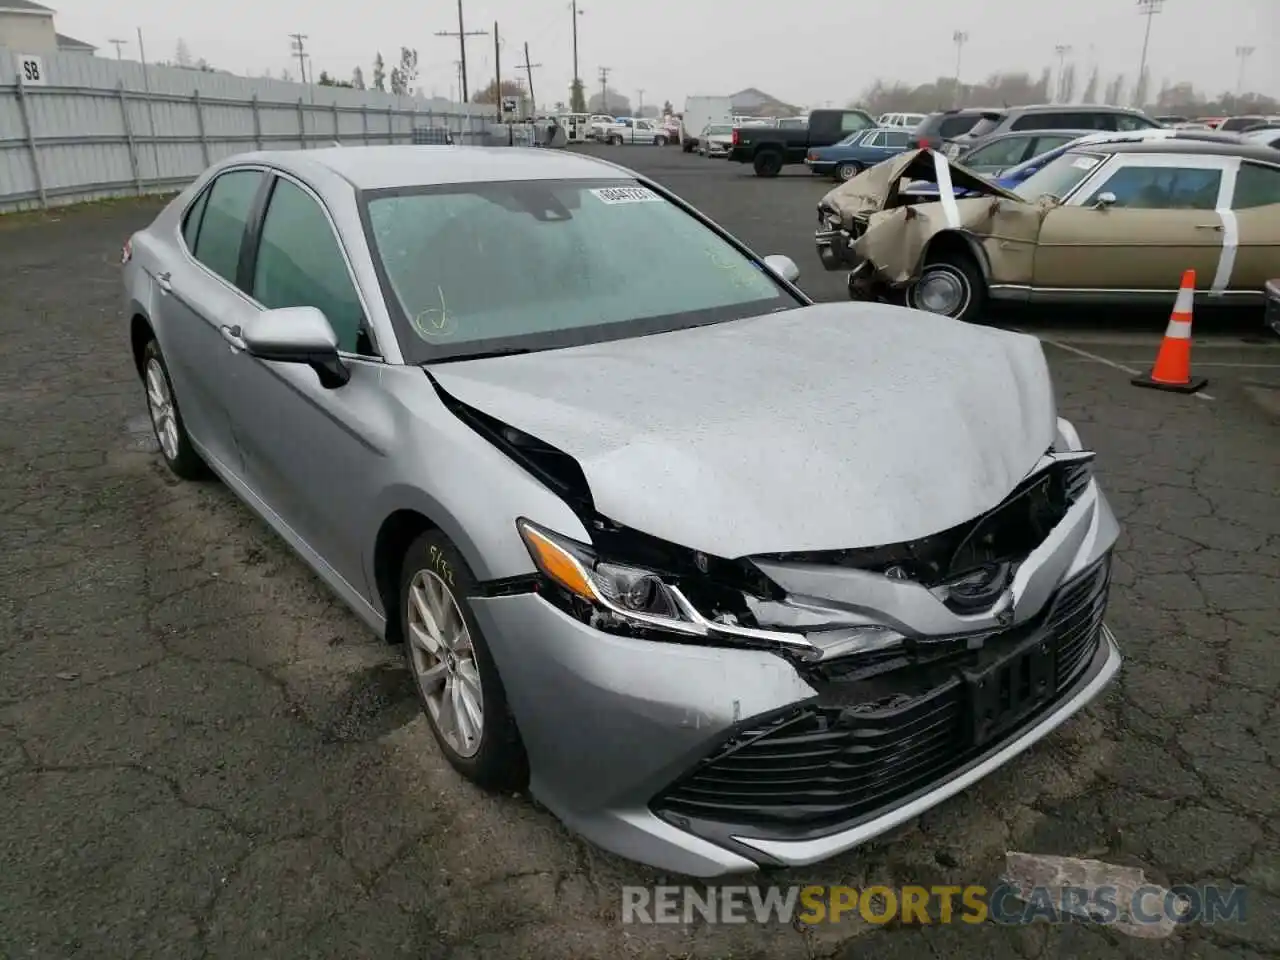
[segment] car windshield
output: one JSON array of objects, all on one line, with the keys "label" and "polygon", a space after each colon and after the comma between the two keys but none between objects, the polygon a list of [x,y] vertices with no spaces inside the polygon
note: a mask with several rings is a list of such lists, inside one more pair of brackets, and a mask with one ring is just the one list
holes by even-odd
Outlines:
[{"label": "car windshield", "polygon": [[[367,192],[362,196],[362,215],[378,273],[407,362],[430,362],[484,353],[550,349],[663,332],[765,314],[803,304],[762,266],[679,206],[633,180],[478,182],[474,183]],[[655,274],[665,279],[660,287],[646,280]]]},{"label": "car windshield", "polygon": [[1034,201],[1049,194],[1062,200],[1076,187],[1105,159],[1104,155],[1074,151],[1069,151],[1050,161],[1041,169],[1013,189],[1016,194],[1026,201]]}]

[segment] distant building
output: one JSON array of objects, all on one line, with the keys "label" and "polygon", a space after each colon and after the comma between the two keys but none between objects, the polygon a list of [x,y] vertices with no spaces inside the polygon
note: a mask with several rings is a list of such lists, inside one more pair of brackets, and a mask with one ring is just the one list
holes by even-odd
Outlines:
[{"label": "distant building", "polygon": [[31,0],[0,0],[0,46],[7,47],[18,53],[35,55],[62,52],[93,55],[97,48],[92,45],[55,31],[54,23],[55,11]]},{"label": "distant building", "polygon": [[730,96],[733,114],[743,116],[774,117],[795,116],[800,112],[798,108],[779,100],[756,88],[747,88]]}]

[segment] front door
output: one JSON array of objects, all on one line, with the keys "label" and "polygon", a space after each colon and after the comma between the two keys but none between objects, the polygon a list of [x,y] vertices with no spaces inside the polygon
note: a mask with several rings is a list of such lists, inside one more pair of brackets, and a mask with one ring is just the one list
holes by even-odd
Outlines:
[{"label": "front door", "polygon": [[318,197],[300,183],[280,175],[275,181],[261,227],[259,245],[247,263],[250,294],[265,309],[312,305],[322,311],[333,327],[352,376],[348,384],[332,389],[322,386],[316,373],[306,365],[259,360],[242,351],[237,358],[239,384],[233,414],[243,451],[249,484],[257,496],[324,562],[352,586],[363,592],[361,557],[367,503],[372,503],[378,481],[376,463],[387,452],[382,442],[390,434],[390,414],[379,401],[382,364],[364,329],[365,310],[336,232]]},{"label": "front door", "polygon": [[[1035,255],[1034,286],[1037,290],[1177,291],[1184,270],[1195,269],[1199,290],[1209,288],[1222,256],[1224,232],[1219,210],[1228,194],[1231,159],[1198,155],[1122,154],[1102,177],[1094,177],[1064,205],[1051,210],[1044,218]],[[1099,205],[1105,193],[1115,198],[1109,205]]]},{"label": "front door", "polygon": [[243,467],[228,404],[235,391],[231,348],[221,334],[221,327],[239,323],[253,305],[236,285],[243,240],[255,201],[266,180],[263,171],[254,169],[233,169],[218,175],[190,207],[183,226],[183,244],[189,256],[174,259],[167,274],[157,278],[160,340],[187,430],[200,447],[221,466],[240,476]]}]

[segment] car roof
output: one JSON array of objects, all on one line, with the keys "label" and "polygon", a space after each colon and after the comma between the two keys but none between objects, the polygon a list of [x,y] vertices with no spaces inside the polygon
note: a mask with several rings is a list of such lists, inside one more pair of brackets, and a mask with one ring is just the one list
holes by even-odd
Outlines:
[{"label": "car roof", "polygon": [[630,178],[634,174],[617,165],[581,154],[536,148],[415,145],[335,147],[304,151],[266,151],[242,156],[237,160],[248,161],[257,160],[303,176],[320,168],[345,180],[357,189],[364,190],[445,184],[523,180],[581,180]]},{"label": "car roof", "polygon": [[1215,141],[1186,138],[1170,138],[1168,139],[1114,143],[1081,144],[1071,150],[1097,150],[1108,153],[1123,154],[1131,153],[1164,155],[1171,154],[1220,156],[1257,160],[1272,164],[1280,164],[1280,156],[1274,148],[1247,142]]},{"label": "car roof", "polygon": [[1033,104],[1003,108],[1005,113],[1105,113],[1143,115],[1141,111],[1134,108],[1103,104]]}]

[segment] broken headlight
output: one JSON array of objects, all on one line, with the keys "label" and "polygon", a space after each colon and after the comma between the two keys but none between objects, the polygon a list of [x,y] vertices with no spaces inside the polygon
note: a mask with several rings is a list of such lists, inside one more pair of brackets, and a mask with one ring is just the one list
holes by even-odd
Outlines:
[{"label": "broken headlight", "polygon": [[546,585],[542,593],[548,600],[588,625],[607,632],[636,633],[656,632],[679,636],[784,646],[802,655],[815,656],[821,653],[801,633],[767,630],[707,619],[676,585],[657,571],[601,558],[593,547],[555,533],[524,519],[517,520],[517,529]]}]

